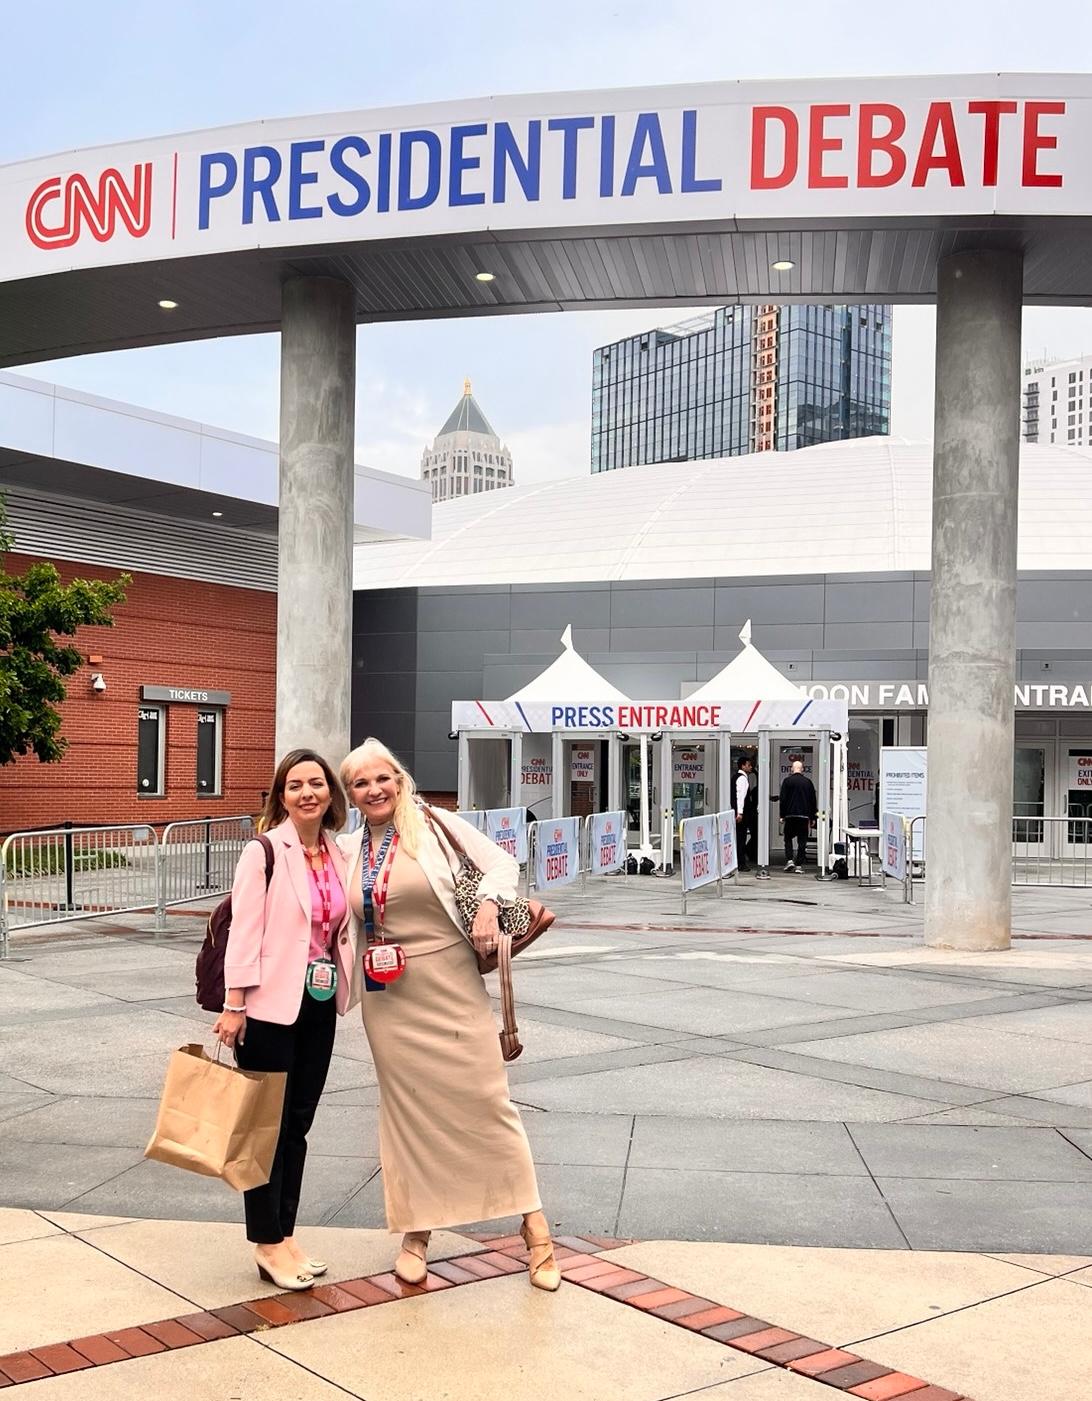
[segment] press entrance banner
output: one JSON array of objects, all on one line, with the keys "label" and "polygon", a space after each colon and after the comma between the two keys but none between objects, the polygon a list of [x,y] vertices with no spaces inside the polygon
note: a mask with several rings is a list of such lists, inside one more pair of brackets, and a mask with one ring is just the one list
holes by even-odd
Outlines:
[{"label": "press entrance banner", "polygon": [[580,817],[570,817],[550,820],[535,824],[535,886],[539,889],[570,884],[577,879],[580,872]]},{"label": "press entrance banner", "polygon": [[622,868],[626,859],[626,813],[619,811],[593,814],[588,820],[589,834],[589,873],[593,875],[609,874]]},{"label": "press entrance banner", "polygon": [[492,809],[486,812],[486,833],[490,839],[522,864],[527,861],[527,837],[526,812],[524,808]]}]

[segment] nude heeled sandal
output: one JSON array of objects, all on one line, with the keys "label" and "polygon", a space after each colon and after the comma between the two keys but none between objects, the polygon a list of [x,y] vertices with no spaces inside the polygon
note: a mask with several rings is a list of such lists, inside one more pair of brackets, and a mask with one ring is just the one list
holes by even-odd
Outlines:
[{"label": "nude heeled sandal", "polygon": [[404,1283],[414,1285],[423,1283],[427,1275],[427,1249],[430,1233],[406,1233],[403,1237],[402,1246],[394,1267],[394,1274]]},{"label": "nude heeled sandal", "polygon": [[529,1275],[531,1286],[550,1292],[557,1291],[561,1282],[561,1274],[554,1258],[552,1240],[548,1235],[540,1239],[531,1237],[525,1224],[520,1227],[520,1234],[529,1252]]}]

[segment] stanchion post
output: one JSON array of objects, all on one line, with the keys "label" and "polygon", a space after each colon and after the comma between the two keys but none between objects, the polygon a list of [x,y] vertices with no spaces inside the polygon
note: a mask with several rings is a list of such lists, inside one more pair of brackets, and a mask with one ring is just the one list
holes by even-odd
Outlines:
[{"label": "stanchion post", "polygon": [[154,932],[156,936],[167,931],[166,917],[167,901],[167,871],[166,862],[167,840],[172,824],[168,824],[164,829],[161,840],[155,830],[151,829],[154,843],[154,857],[156,873],[156,899]]},{"label": "stanchion post", "polygon": [[65,821],[64,826],[65,880],[65,909],[70,911],[75,908],[74,899],[74,842],[72,830],[73,825],[72,821]]}]

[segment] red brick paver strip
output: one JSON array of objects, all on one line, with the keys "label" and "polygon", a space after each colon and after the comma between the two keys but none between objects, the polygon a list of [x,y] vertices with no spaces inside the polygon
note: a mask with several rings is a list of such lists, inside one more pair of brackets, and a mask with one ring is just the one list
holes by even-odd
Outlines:
[{"label": "red brick paver strip", "polygon": [[338,1287],[356,1297],[363,1304],[367,1306],[390,1302],[396,1296],[393,1290],[380,1288],[373,1279],[359,1278],[340,1282]]},{"label": "red brick paver strip", "polygon": [[126,1360],[130,1355],[102,1335],[93,1335],[71,1341],[69,1345],[96,1366],[109,1364]]},{"label": "red brick paver strip", "polygon": [[911,1396],[925,1388],[927,1384],[920,1379],[903,1373],[890,1373],[886,1375],[850,1388],[850,1394],[864,1398],[868,1401],[896,1401],[900,1398]]},{"label": "red brick paver strip", "polygon": [[10,1383],[20,1383],[30,1381],[53,1375],[48,1367],[29,1352],[19,1352],[0,1357],[0,1374],[6,1377]]},{"label": "red brick paver strip", "polygon": [[177,1320],[166,1320],[143,1325],[143,1330],[172,1350],[197,1344],[207,1340]]},{"label": "red brick paver strip", "polygon": [[138,1327],[109,1332],[105,1335],[109,1341],[113,1342],[131,1357],[147,1356],[167,1350],[163,1344]]},{"label": "red brick paver strip", "polygon": [[836,1368],[861,1361],[856,1355],[839,1349],[829,1348],[823,1351],[790,1363],[788,1369],[813,1377],[819,1376],[825,1371],[830,1371]]},{"label": "red brick paver strip", "polygon": [[891,1369],[880,1364],[859,1360],[855,1364],[835,1369],[829,1372],[821,1374],[818,1379],[831,1386],[839,1387],[847,1391],[858,1384],[891,1374]]},{"label": "red brick paver strip", "polygon": [[220,1340],[237,1335],[238,1331],[223,1320],[205,1311],[179,1317],[176,1321],[184,1327],[197,1334],[205,1341]]},{"label": "red brick paver strip", "polygon": [[678,1318],[677,1322],[682,1326],[693,1331],[701,1331],[712,1326],[738,1319],[744,1316],[740,1311],[724,1306],[717,1306],[705,1310],[700,1313]]},{"label": "red brick paver strip", "polygon": [[733,1347],[752,1354],[757,1354],[767,1348],[796,1341],[799,1335],[789,1330],[777,1327],[769,1327],[758,1332],[735,1338],[732,1343]]},{"label": "red brick paver strip", "polygon": [[338,1284],[323,1284],[316,1287],[311,1291],[314,1297],[328,1306],[332,1312],[339,1314],[360,1309],[366,1306],[364,1301],[350,1293]]},{"label": "red brick paver strip", "polygon": [[32,1349],[33,1355],[55,1375],[60,1375],[89,1368],[94,1364],[67,1344],[56,1344],[49,1346]]},{"label": "red brick paver strip", "polygon": [[626,1300],[629,1305],[645,1311],[653,1311],[663,1305],[668,1305],[686,1300],[690,1297],[687,1292],[679,1289],[666,1286],[652,1293],[635,1295]]},{"label": "red brick paver strip", "polygon": [[[316,1286],[310,1291],[286,1293],[55,1344],[0,1357],[0,1388],[271,1328],[292,1325],[454,1287],[508,1277],[526,1269],[526,1252],[520,1237],[474,1237],[488,1248],[431,1264],[423,1285],[406,1285],[391,1272]],[[655,1317],[867,1401],[966,1401],[970,1398],[827,1345],[602,1258],[597,1252],[630,1243],[602,1237],[561,1237],[555,1246],[564,1279],[573,1285],[629,1305]]]}]

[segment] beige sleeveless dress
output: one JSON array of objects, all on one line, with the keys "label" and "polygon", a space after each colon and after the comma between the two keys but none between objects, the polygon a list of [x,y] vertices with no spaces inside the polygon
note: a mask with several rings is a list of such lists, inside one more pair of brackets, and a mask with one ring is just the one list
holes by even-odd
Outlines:
[{"label": "beige sleeveless dress", "polygon": [[[470,944],[452,922],[415,859],[398,846],[391,869],[385,914],[385,937],[402,945],[408,959],[405,974],[382,991],[362,993],[363,1019],[379,1082],[379,1145],[388,1227],[393,1232],[423,1231],[522,1214],[541,1209],[534,1166],[518,1111],[512,1103],[491,1005]],[[358,919],[363,917],[359,858],[349,880],[351,908]]]}]

